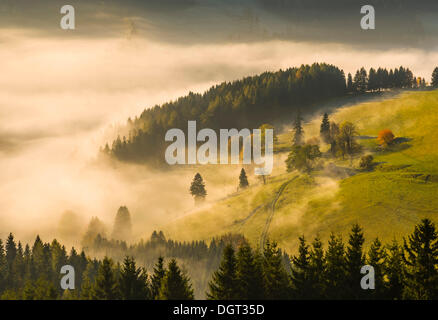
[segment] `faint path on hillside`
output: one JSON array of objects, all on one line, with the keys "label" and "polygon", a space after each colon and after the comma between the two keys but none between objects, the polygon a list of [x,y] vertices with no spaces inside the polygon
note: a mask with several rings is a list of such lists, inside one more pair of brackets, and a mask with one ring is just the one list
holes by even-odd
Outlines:
[{"label": "faint path on hillside", "polygon": [[240,231],[241,229],[245,224],[248,220],[256,214],[258,210],[265,206],[267,204],[262,204],[258,206],[249,213],[248,216],[243,219],[239,220],[236,220],[234,223],[234,225],[238,224],[239,225],[238,230]]},{"label": "faint path on hillside", "polygon": [[263,231],[260,238],[260,250],[264,250],[263,249],[265,245],[266,239],[270,226],[271,223],[275,213],[275,207],[277,202],[287,185],[296,179],[299,176],[295,176],[295,177],[287,181],[281,185],[274,199],[271,204],[271,212],[270,212],[265,224]]}]

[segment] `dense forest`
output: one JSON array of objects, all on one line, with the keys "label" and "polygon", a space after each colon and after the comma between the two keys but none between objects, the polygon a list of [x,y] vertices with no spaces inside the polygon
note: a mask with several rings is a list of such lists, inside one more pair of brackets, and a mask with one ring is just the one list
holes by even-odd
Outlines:
[{"label": "dense forest", "polygon": [[[213,240],[209,248],[166,241],[161,233],[155,233],[147,244],[130,247],[121,262],[106,256],[101,260],[88,258],[83,251],[79,254],[73,248],[68,256],[65,247],[55,240],[44,244],[38,236],[32,247],[26,245],[24,249],[20,241],[18,245],[11,233],[4,246],[0,240],[0,294],[3,299],[195,299],[192,281],[200,276],[199,272],[192,273],[192,278],[175,258],[164,259],[160,253],[149,273],[137,263],[146,257],[134,259],[131,255],[139,251],[144,255],[152,253],[151,257],[158,253],[157,246],[164,245],[166,251],[160,252],[176,256],[190,256],[194,259],[201,257],[211,259],[213,265],[218,253],[222,258],[214,273],[210,276],[206,295],[208,299],[232,300],[237,299],[438,299],[438,235],[434,224],[425,218],[400,245],[397,241],[384,245],[377,237],[365,251],[363,230],[357,225],[353,225],[346,245],[340,235],[331,234],[326,248],[317,236],[309,246],[304,236],[300,237],[298,253],[289,259],[274,242],[267,241],[262,250],[255,250],[245,241],[234,241],[232,237],[222,238],[220,244]],[[72,290],[62,290],[59,285],[61,277],[59,270],[66,264],[72,265],[76,272],[76,288]],[[365,290],[361,288],[361,267],[367,264],[374,268],[375,288]],[[206,252],[213,251],[209,257]]]},{"label": "dense forest", "polygon": [[[146,270],[152,270],[159,259],[163,258],[167,260],[176,259],[177,263],[181,265],[181,272],[186,272],[188,277],[191,277],[191,287],[197,298],[205,298],[205,290],[212,274],[218,267],[224,246],[231,243],[235,246],[239,246],[247,241],[240,235],[227,235],[214,239],[209,243],[202,241],[195,241],[186,243],[165,239],[163,232],[153,232],[149,240],[130,245],[122,240],[108,239],[98,234],[92,240],[88,239],[87,246],[80,253],[73,247],[68,254],[66,247],[55,239],[50,243],[44,243],[38,235],[32,245],[23,245],[19,240],[18,244],[11,233],[4,243],[0,238],[0,298],[5,299],[21,299],[100,298],[92,295],[92,285],[96,280],[103,263],[110,264],[118,276],[123,273],[123,264],[127,256],[135,260],[130,261],[139,265],[141,271],[146,275]],[[62,265],[70,265],[74,267],[75,273],[75,290],[71,292],[63,292],[60,286],[60,279],[64,276],[60,272]]]},{"label": "dense forest", "polygon": [[[292,257],[290,270],[285,269],[281,259],[281,253],[275,244],[267,242],[262,252],[255,251],[247,245],[242,246],[236,250],[230,246],[225,249],[219,270],[214,273],[207,296],[212,299],[365,299],[391,300],[410,299],[419,300],[438,299],[438,235],[434,224],[425,218],[400,245],[395,239],[392,243],[384,245],[378,238],[374,239],[367,250],[364,247],[365,240],[363,231],[359,225],[353,225],[346,245],[341,236],[332,233],[325,250],[322,242],[317,236],[309,246],[304,236],[299,238],[298,254]],[[374,270],[374,288],[362,289],[362,279],[367,272],[362,273],[361,268],[366,265],[372,266]]]},{"label": "dense forest", "polygon": [[107,144],[101,151],[123,161],[144,162],[159,164],[164,161],[163,153],[167,145],[164,139],[165,133],[172,128],[177,128],[187,132],[187,120],[196,120],[198,129],[209,128],[216,130],[223,128],[257,128],[264,123],[273,122],[279,119],[293,119],[296,114],[306,115],[318,110],[318,104],[333,98],[354,94],[361,94],[367,91],[377,91],[398,88],[421,88],[427,86],[424,79],[414,77],[411,71],[407,68],[402,67],[391,70],[380,68],[376,70],[372,68],[368,72],[362,67],[353,77],[350,73],[346,79],[343,71],[333,65],[315,63],[311,65],[303,65],[298,68],[291,68],[274,72],[268,72],[231,82],[224,82],[211,88],[202,94],[192,93],[171,102],[151,108],[145,109],[142,114],[134,119],[128,119],[126,130],[129,136],[118,137],[111,145]]}]

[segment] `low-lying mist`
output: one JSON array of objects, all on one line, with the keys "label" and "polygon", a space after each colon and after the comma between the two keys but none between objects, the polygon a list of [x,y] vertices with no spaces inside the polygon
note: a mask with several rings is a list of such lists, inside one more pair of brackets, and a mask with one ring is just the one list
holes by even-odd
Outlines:
[{"label": "low-lying mist", "polygon": [[[363,65],[368,68],[372,66],[396,67],[403,65],[412,68],[415,75],[429,78],[438,54],[419,51],[375,52],[353,51],[341,45],[325,45],[276,41],[247,44],[194,45],[186,46],[157,43],[144,38],[114,38],[94,39],[39,37],[23,30],[0,29],[0,59],[2,66],[0,81],[0,236],[4,238],[8,232],[13,232],[21,239],[31,241],[37,233],[45,237],[68,237],[63,224],[69,224],[77,233],[77,239],[69,239],[77,244],[91,217],[97,216],[111,229],[114,217],[119,207],[125,204],[131,212],[135,234],[139,237],[148,236],[153,229],[194,209],[193,200],[188,191],[191,180],[198,169],[189,167],[177,168],[164,172],[141,165],[108,163],[98,156],[98,149],[116,136],[118,127],[123,125],[128,117],[139,115],[144,108],[165,102],[192,91],[201,92],[216,83],[266,71],[315,62],[333,63],[350,73]],[[217,172],[206,171],[204,176],[210,201],[223,197],[236,189],[238,169],[219,166]]]}]

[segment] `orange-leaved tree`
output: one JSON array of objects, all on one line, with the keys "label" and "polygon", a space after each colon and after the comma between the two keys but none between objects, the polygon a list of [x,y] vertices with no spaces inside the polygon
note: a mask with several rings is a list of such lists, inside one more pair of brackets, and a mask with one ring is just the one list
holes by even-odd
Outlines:
[{"label": "orange-leaved tree", "polygon": [[379,132],[377,140],[378,140],[379,144],[385,147],[386,147],[391,144],[394,140],[395,137],[392,131],[388,129],[384,129]]}]

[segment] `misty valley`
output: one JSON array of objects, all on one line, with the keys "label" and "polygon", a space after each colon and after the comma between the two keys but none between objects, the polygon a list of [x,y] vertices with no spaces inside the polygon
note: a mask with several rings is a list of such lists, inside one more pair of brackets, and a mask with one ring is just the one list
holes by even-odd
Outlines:
[{"label": "misty valley", "polygon": [[[0,57],[2,72],[0,83],[0,300],[140,300],[163,307],[171,305],[154,300],[177,300],[167,315],[200,317],[243,316],[246,311],[267,318],[273,307],[267,302],[289,300],[438,300],[438,132],[438,66],[436,1],[390,3],[377,0],[371,6],[354,1],[287,0],[229,1],[122,1],[90,2],[78,0],[62,8],[51,0],[29,2],[5,0],[0,4]],[[248,300],[248,304],[233,304],[227,300]],[[182,300],[216,300],[204,304]]]}]

